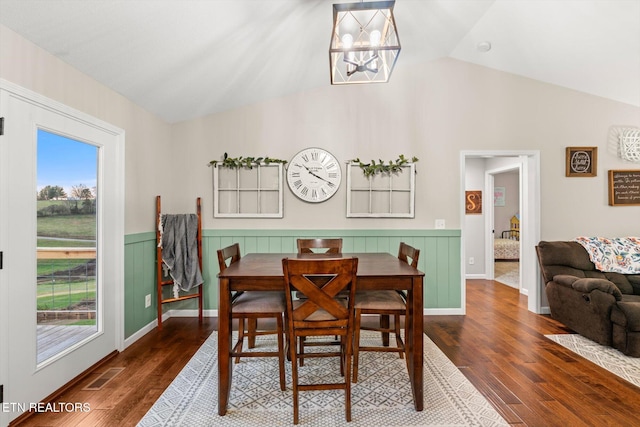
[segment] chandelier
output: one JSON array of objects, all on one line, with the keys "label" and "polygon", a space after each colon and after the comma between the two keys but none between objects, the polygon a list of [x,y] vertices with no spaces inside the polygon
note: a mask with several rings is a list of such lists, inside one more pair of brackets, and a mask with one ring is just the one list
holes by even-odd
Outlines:
[{"label": "chandelier", "polygon": [[372,2],[333,4],[333,28],[330,49],[330,61],[331,83],[335,85],[344,84],[372,83],[387,82],[391,75],[401,48],[393,14],[394,1],[376,1]]}]

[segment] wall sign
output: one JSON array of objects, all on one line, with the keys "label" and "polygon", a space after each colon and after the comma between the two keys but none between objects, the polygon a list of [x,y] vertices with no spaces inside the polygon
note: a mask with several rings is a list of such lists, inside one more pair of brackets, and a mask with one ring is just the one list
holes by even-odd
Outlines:
[{"label": "wall sign", "polygon": [[614,206],[640,206],[640,169],[636,170],[608,170],[609,192],[609,205]]},{"label": "wall sign", "polygon": [[566,177],[595,177],[597,174],[597,147],[566,147]]},{"label": "wall sign", "polygon": [[465,191],[465,214],[482,214],[482,191],[478,190],[472,190],[470,191]]},{"label": "wall sign", "polygon": [[499,207],[504,207],[506,203],[506,191],[505,187],[495,187],[494,190],[494,206]]}]

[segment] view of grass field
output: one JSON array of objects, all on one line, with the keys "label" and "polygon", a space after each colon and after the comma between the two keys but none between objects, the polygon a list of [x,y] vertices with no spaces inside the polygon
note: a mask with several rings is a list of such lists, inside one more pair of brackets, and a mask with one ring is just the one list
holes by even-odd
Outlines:
[{"label": "view of grass field", "polygon": [[[38,284],[37,289],[37,310],[41,311],[60,310],[95,310],[96,294],[96,287],[95,268],[88,267],[92,260],[86,259],[39,259],[37,265]],[[63,247],[96,247],[96,214],[68,214],[64,215],[37,216],[37,244],[38,248]],[[75,203],[75,201],[59,200],[37,200],[38,210],[54,205],[65,206]],[[83,325],[96,325],[95,315],[93,319],[82,319],[66,324]]]},{"label": "view of grass field", "polygon": [[96,284],[95,280],[88,280],[81,283],[57,282],[46,283],[38,285],[37,294],[37,310],[64,310],[71,306],[74,306],[81,303],[91,306],[95,309]]},{"label": "view of grass field", "polygon": [[[42,217],[38,217],[37,233],[39,237],[53,237],[70,238],[91,240],[95,240],[96,236],[96,218],[95,214],[77,214],[75,215],[63,215]],[[59,200],[58,203],[64,203]],[[39,204],[43,201],[38,201]]]},{"label": "view of grass field", "polygon": [[43,259],[38,261],[38,277],[42,277],[53,276],[57,272],[67,272],[72,270],[80,266],[87,264],[90,260],[74,259]]}]

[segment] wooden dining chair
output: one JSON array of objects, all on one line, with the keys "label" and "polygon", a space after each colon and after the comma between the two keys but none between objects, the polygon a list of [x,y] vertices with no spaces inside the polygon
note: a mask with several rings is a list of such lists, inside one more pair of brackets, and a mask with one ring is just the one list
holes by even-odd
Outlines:
[{"label": "wooden dining chair", "polygon": [[297,239],[298,253],[342,253],[342,238],[319,238],[317,239]]},{"label": "wooden dining chair", "polygon": [[[284,332],[283,321],[283,315],[285,315],[286,307],[284,295],[280,292],[264,291],[240,291],[231,296],[231,317],[238,320],[238,339],[231,352],[231,357],[235,357],[235,363],[239,363],[241,357],[279,357],[279,367],[280,387],[282,391],[286,391],[284,362],[285,354],[283,336]],[[248,348],[254,348],[255,336],[277,334],[278,351],[244,351],[244,338],[247,337],[249,342]],[[241,259],[240,246],[236,243],[217,251],[220,272]],[[276,323],[276,330],[257,330],[257,319],[274,319]],[[253,326],[245,328],[245,320]]]},{"label": "wooden dining chair", "polygon": [[[361,351],[398,352],[400,358],[404,358],[405,347],[401,332],[400,316],[407,318],[406,294],[402,291],[390,290],[376,290],[374,291],[360,291],[356,294],[355,305],[355,324],[353,382],[357,382],[359,363],[359,355]],[[417,269],[420,250],[401,242],[399,246],[398,258]],[[361,346],[360,341],[360,330],[379,331],[382,335],[382,346]],[[362,314],[379,315],[379,326],[362,326]],[[396,347],[389,347],[388,338],[388,333],[394,333],[396,341]],[[389,316],[393,316],[393,328],[389,324]]]},{"label": "wooden dining chair", "polygon": [[[342,238],[299,238],[297,241],[298,254],[311,254],[315,253],[322,254],[340,254],[342,251]],[[322,346],[330,344],[336,345],[340,343],[335,336],[333,341],[325,341],[321,342],[317,341],[311,342],[308,345],[303,337],[300,341],[300,352],[304,352],[305,345],[316,346]],[[300,299],[307,298],[302,292],[296,292],[296,297]],[[302,357],[299,362],[301,367],[304,365],[304,360]],[[345,295],[341,293],[340,297],[345,297]],[[318,278],[315,279],[317,282]]]},{"label": "wooden dining chair", "polygon": [[[292,343],[289,347],[292,371],[294,425],[299,423],[299,392],[311,390],[345,390],[345,414],[347,422],[351,421],[351,388],[350,381],[351,375],[354,322],[354,300],[356,289],[357,258],[323,259],[292,259],[284,258],[282,262],[285,284],[288,341]],[[340,373],[344,378],[344,382],[325,382],[300,384],[299,378],[298,358],[318,358],[320,357],[338,357],[340,362]],[[299,339],[334,335],[340,337],[340,347],[335,351],[321,351],[310,353],[299,353],[295,344]],[[294,299],[294,294],[299,291],[308,296],[305,300]],[[310,278],[321,276],[328,278],[321,285]],[[339,293],[349,290],[348,298],[335,298]]]}]

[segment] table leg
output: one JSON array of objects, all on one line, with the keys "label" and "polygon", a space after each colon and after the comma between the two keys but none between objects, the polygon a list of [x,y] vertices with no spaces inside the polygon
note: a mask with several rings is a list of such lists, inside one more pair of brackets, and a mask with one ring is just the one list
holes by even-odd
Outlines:
[{"label": "table leg", "polygon": [[408,368],[412,386],[412,392],[416,411],[422,411],[424,407],[423,386],[423,326],[423,278],[420,276],[413,278],[412,292],[408,292],[409,316],[407,323],[406,344],[407,348],[406,352]]},{"label": "table leg", "polygon": [[226,414],[229,396],[232,380],[232,359],[230,356],[230,349],[232,341],[230,298],[229,279],[219,278],[218,337],[218,414],[222,416]]}]

